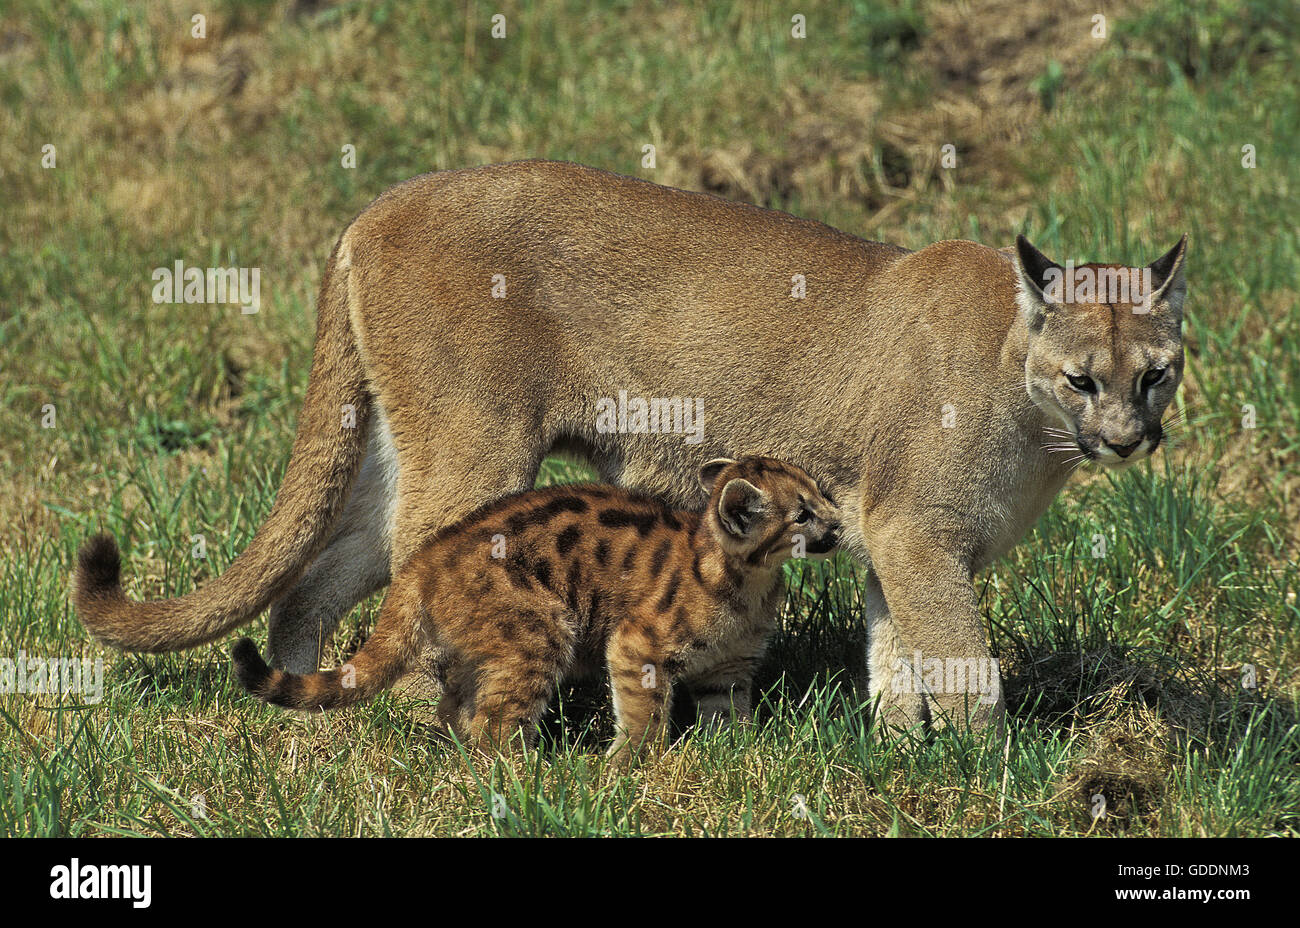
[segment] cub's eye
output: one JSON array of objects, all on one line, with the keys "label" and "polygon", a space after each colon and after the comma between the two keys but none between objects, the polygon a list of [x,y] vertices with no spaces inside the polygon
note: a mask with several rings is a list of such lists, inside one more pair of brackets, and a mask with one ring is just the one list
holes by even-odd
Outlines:
[{"label": "cub's eye", "polygon": [[797,524],[803,524],[809,521],[812,514],[806,506],[802,506],[793,522]]},{"label": "cub's eye", "polygon": [[1097,389],[1095,381],[1090,377],[1086,375],[1075,375],[1067,373],[1065,376],[1071,387],[1075,390],[1082,393],[1089,394],[1095,393]]},{"label": "cub's eye", "polygon": [[1141,386],[1142,390],[1147,390],[1159,383],[1164,379],[1167,372],[1167,368],[1153,368],[1144,373],[1141,380]]}]

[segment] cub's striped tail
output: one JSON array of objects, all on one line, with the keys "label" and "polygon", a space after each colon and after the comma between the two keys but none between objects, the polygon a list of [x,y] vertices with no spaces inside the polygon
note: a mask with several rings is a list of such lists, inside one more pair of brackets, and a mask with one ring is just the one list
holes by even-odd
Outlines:
[{"label": "cub's striped tail", "polygon": [[237,677],[248,692],[272,704],[295,710],[320,711],[343,707],[367,701],[389,687],[406,672],[418,655],[418,608],[406,609],[401,606],[403,590],[395,583],[384,603],[375,630],[358,653],[340,668],[309,674],[295,674],[268,667],[255,645],[249,638],[241,638],[231,650]]}]

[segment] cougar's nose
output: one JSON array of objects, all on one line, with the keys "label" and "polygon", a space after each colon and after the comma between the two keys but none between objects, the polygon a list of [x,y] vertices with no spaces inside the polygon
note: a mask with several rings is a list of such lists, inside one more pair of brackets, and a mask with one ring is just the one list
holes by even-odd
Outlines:
[{"label": "cougar's nose", "polygon": [[1122,458],[1126,458],[1132,454],[1139,446],[1142,442],[1141,438],[1131,443],[1124,445],[1118,445],[1107,441],[1107,446]]}]

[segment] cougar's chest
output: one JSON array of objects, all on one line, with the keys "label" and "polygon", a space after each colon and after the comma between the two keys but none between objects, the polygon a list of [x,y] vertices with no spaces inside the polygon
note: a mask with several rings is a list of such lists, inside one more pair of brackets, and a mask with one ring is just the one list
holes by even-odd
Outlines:
[{"label": "cougar's chest", "polygon": [[982,569],[1007,553],[1021,541],[1051,504],[1068,477],[1068,471],[1058,466],[1037,447],[1025,447],[1019,449],[1005,473],[1007,478],[995,485],[988,501],[989,512],[984,522],[982,557],[977,558],[976,569]]}]

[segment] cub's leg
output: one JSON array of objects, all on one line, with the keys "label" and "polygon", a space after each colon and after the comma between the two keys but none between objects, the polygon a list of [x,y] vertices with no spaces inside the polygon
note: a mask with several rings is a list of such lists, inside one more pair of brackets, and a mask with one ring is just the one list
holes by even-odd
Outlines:
[{"label": "cub's leg", "polygon": [[888,726],[907,729],[921,722],[923,708],[918,679],[911,672],[912,653],[904,644],[890,612],[876,571],[873,567],[867,574],[865,589],[865,609],[868,626],[868,653],[869,695],[877,701],[880,722]]},{"label": "cub's leg", "polygon": [[444,687],[442,695],[439,700],[436,715],[439,724],[447,730],[462,733],[465,728],[465,721],[463,717],[463,703],[460,693],[450,687]]},{"label": "cub's leg", "polygon": [[627,766],[648,749],[661,747],[671,707],[672,682],[655,647],[651,644],[644,628],[626,620],[611,637],[606,649],[606,653],[616,726],[616,736],[607,753],[617,765]]},{"label": "cub's leg", "polygon": [[523,746],[530,750],[536,743],[538,722],[551,700],[561,668],[552,660],[518,657],[492,661],[480,667],[480,681],[475,697],[473,714],[468,727],[468,735],[480,749],[507,751],[517,746],[518,733],[522,731]]},{"label": "cub's leg", "polygon": [[434,715],[433,730],[438,736],[444,737],[453,735],[463,744],[473,747],[477,737],[472,733],[472,723],[474,706],[471,698],[467,698],[464,690],[449,683],[442,688]]},{"label": "cub's leg", "polygon": [[734,650],[732,655],[682,681],[685,687],[696,700],[698,724],[706,731],[713,731],[729,723],[746,723],[751,719],[753,678],[758,666],[766,642],[765,638],[746,641]]}]

